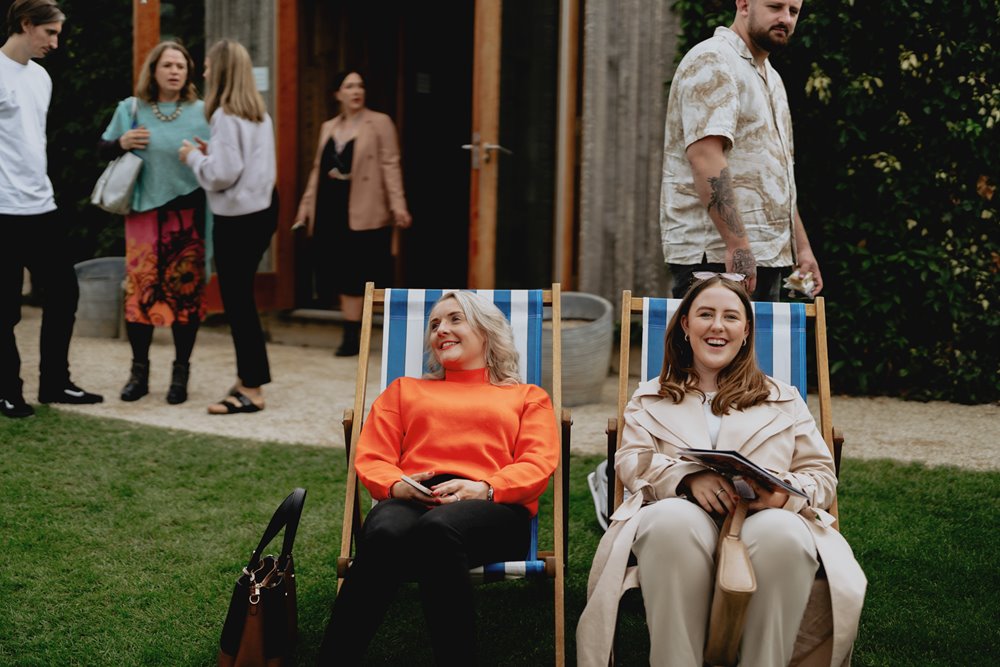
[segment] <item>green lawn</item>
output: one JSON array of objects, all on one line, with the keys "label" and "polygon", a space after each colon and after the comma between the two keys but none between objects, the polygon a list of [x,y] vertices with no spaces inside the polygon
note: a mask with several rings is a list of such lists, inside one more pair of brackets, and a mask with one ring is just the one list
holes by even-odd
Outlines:
[{"label": "green lawn", "polygon": [[[340,450],[239,441],[67,414],[42,406],[33,420],[0,420],[0,537],[4,562],[0,570],[0,665],[212,665],[219,633],[234,580],[277,504],[296,485],[309,491],[296,545],[302,664],[312,664],[335,589],[334,557],[338,554],[345,464]],[[992,665],[1000,654],[997,559],[1000,474],[847,460],[840,499],[843,527],[870,579],[869,592],[855,653],[855,665]],[[498,584],[481,589],[480,628],[485,664],[532,665],[552,662],[551,586]],[[568,657],[573,665],[573,628],[585,601],[586,576],[599,535],[584,477],[598,459],[572,459],[570,566],[567,588]],[[430,654],[414,589],[407,588],[372,648],[372,664],[430,664]],[[646,665],[646,636],[640,598],[630,595],[623,604],[620,665]]]}]

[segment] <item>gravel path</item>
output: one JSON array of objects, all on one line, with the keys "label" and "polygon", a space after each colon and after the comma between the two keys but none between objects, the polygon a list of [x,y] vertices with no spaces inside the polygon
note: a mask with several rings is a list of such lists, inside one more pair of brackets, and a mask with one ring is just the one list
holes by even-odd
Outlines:
[{"label": "gravel path", "polygon": [[[274,382],[265,388],[266,410],[250,415],[216,416],[207,414],[206,405],[222,397],[235,380],[235,364],[228,328],[203,328],[193,352],[189,402],[173,407],[165,402],[173,351],[169,330],[157,330],[151,354],[151,393],[136,403],[123,403],[117,397],[128,376],[131,353],[126,340],[74,337],[71,349],[72,379],[86,389],[105,394],[105,403],[93,406],[58,406],[62,409],[153,425],[241,438],[343,447],[342,414],[353,403],[357,358],[337,359],[329,349],[274,345],[268,347]],[[845,458],[886,458],[984,470],[1000,470],[1000,406],[993,404],[969,406],[941,402],[917,403],[888,398],[833,397],[834,424],[845,433]],[[615,415],[617,378],[608,376],[600,404],[573,407],[573,451],[579,453],[604,452],[606,439],[604,433],[608,418]],[[22,376],[25,380],[25,398],[32,403],[37,393],[39,309],[26,307],[16,332],[22,357]],[[375,353],[369,372],[369,398],[377,391],[378,357]],[[815,412],[817,401],[810,397],[810,406]]]}]

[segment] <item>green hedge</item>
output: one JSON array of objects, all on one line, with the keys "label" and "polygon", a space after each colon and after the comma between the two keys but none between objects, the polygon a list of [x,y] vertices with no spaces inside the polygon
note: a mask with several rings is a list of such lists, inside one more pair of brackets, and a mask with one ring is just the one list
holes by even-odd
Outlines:
[{"label": "green hedge", "polygon": [[[975,403],[1000,400],[1000,222],[994,190],[998,180],[1000,108],[999,22],[996,0],[973,0],[957,3],[923,0],[818,2],[806,1],[789,49],[771,58],[785,81],[794,120],[799,206],[823,270],[829,318],[834,391]],[[679,0],[684,38],[679,54],[711,34],[716,25],[730,25],[735,11],[732,0]]]}]

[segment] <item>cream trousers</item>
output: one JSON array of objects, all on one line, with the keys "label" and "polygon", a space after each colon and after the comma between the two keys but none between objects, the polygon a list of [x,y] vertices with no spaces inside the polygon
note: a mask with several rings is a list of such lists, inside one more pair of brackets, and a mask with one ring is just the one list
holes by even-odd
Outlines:
[{"label": "cream trousers", "polygon": [[[636,516],[639,526],[632,549],[636,556],[650,637],[650,666],[701,667],[713,584],[714,556],[719,530],[709,515],[697,505],[685,499],[670,498],[645,506]],[[819,563],[813,537],[797,515],[782,509],[769,509],[750,515],[745,521],[741,534],[754,566],[758,587],[749,604],[740,653],[740,664],[749,667],[786,666],[792,656],[796,637]]]}]

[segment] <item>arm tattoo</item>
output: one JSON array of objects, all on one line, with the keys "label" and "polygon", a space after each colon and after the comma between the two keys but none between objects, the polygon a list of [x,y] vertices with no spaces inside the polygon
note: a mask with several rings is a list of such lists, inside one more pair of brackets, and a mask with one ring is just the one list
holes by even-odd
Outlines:
[{"label": "arm tattoo", "polygon": [[710,214],[714,206],[719,216],[731,233],[737,237],[745,237],[745,230],[741,218],[735,206],[735,198],[729,168],[725,167],[718,177],[711,177],[707,178],[711,191],[708,211]]},{"label": "arm tattoo", "polygon": [[746,248],[739,248],[733,251],[732,260],[732,272],[743,274],[744,276],[751,277],[756,275],[756,261],[750,249]]}]

